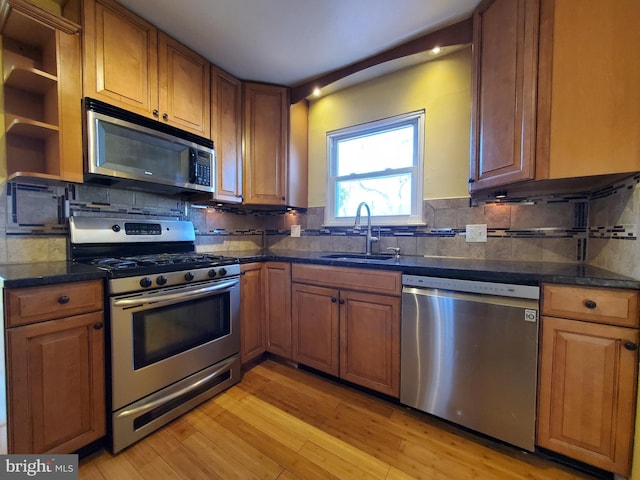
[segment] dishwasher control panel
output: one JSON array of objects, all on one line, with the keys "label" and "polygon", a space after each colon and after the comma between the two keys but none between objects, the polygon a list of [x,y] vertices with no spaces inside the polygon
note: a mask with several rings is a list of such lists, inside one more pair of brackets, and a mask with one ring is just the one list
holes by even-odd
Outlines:
[{"label": "dishwasher control panel", "polygon": [[407,286],[421,288],[442,289],[451,291],[518,298],[533,299],[538,300],[540,296],[540,288],[536,286],[510,284],[467,280],[437,277],[431,277],[405,274],[402,277],[403,286]]}]

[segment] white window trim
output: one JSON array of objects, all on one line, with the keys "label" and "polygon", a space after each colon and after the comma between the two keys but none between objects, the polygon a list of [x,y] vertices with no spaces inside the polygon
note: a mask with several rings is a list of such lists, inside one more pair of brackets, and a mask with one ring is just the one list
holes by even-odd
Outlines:
[{"label": "white window trim", "polygon": [[[335,140],[351,134],[380,129],[411,120],[416,120],[417,146],[416,156],[417,166],[397,170],[393,172],[411,171],[415,172],[412,189],[413,194],[411,215],[391,216],[376,216],[372,214],[371,219],[372,225],[385,226],[424,225],[423,214],[424,157],[425,129],[425,110],[419,110],[395,116],[327,132],[327,142],[326,146],[327,160],[327,182],[326,203],[324,225],[329,226],[350,226],[354,224],[356,212],[353,212],[353,216],[335,218],[335,201],[336,177],[334,173],[334,166],[332,162],[332,152]],[[388,172],[380,172],[376,174],[351,175],[349,179],[356,179],[360,177],[369,178],[388,175]]]}]

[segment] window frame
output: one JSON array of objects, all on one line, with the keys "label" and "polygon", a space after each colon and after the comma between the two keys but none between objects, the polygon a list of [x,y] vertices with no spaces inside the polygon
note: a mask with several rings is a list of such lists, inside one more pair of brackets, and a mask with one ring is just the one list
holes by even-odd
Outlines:
[{"label": "window frame", "polygon": [[[326,148],[327,156],[327,183],[325,217],[325,226],[349,226],[354,224],[356,212],[351,216],[345,217],[336,217],[336,185],[341,180],[352,180],[381,178],[390,174],[412,173],[411,191],[411,215],[377,216],[372,211],[371,220],[373,225],[385,226],[424,225],[423,214],[424,156],[425,134],[425,110],[423,109],[394,116],[376,120],[327,132]],[[394,169],[341,176],[336,176],[337,166],[337,145],[339,141],[377,132],[382,132],[394,129],[403,125],[414,125],[414,161],[412,166]]]}]

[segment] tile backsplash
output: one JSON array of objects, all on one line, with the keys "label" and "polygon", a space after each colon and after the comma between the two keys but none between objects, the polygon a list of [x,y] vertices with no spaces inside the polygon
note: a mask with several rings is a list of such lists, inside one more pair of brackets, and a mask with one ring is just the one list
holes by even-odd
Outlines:
[{"label": "tile backsplash", "polygon": [[[472,206],[468,198],[424,200],[424,226],[402,227],[374,227],[374,233],[381,238],[374,246],[374,251],[383,251],[388,247],[399,247],[402,254],[509,260],[565,262],[587,262],[631,277],[640,278],[640,267],[635,260],[640,252],[636,235],[640,217],[640,177],[636,176],[601,195],[591,197],[547,197],[512,203],[489,203]],[[0,202],[5,222],[0,227],[0,262],[13,263],[67,259],[67,219],[69,215],[105,215],[135,218],[185,218],[193,221],[197,234],[196,246],[199,251],[217,252],[258,249],[264,246],[274,249],[341,251],[364,251],[364,232],[356,232],[350,227],[324,227],[324,207],[309,208],[305,211],[284,211],[244,210],[234,207],[204,208],[182,197],[85,185],[46,186],[12,183],[4,185],[6,202]],[[487,224],[486,243],[466,243],[465,231],[466,224]],[[301,225],[301,237],[289,236],[291,225]]]}]

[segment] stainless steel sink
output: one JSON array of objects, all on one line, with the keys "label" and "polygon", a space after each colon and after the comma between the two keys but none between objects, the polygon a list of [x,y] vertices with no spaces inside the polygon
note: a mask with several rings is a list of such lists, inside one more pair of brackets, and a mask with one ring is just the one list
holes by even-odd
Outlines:
[{"label": "stainless steel sink", "polygon": [[352,260],[375,261],[385,261],[394,259],[396,255],[390,254],[373,254],[365,255],[367,254],[347,253],[338,253],[334,254],[321,255],[321,258],[331,259],[346,260]]}]

